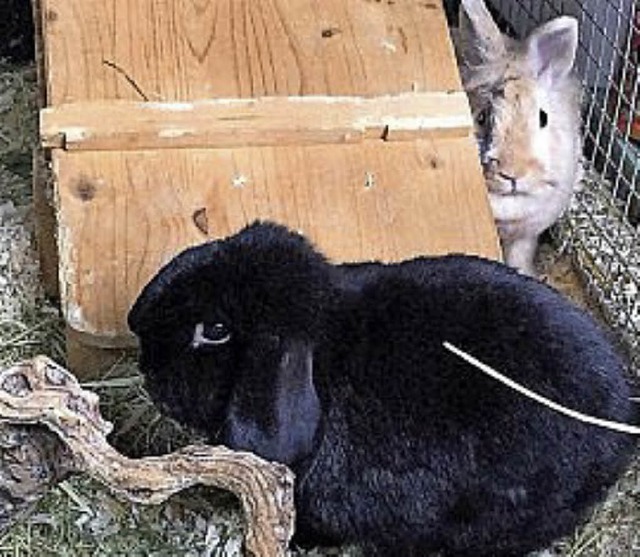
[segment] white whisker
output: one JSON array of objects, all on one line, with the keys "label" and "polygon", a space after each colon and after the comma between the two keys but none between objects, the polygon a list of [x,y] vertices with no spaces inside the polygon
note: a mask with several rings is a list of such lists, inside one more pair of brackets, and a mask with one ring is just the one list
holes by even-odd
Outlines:
[{"label": "white whisker", "polygon": [[582,422],[619,432],[635,435],[640,435],[640,427],[598,418],[573,410],[555,402],[523,386],[509,378],[460,349],[446,341],[442,343],[445,348],[468,363],[500,382],[523,395],[557,412]]}]

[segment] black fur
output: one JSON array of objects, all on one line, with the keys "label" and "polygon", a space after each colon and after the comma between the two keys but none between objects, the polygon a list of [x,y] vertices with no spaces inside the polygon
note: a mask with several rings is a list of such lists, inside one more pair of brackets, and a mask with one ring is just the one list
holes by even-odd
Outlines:
[{"label": "black fur", "polygon": [[33,61],[34,55],[35,34],[31,2],[30,0],[0,0],[0,58],[4,58],[13,63],[24,63]]},{"label": "black fur", "polygon": [[[141,341],[141,366],[152,394],[174,417],[209,434],[210,440],[289,464],[295,472],[299,538],[328,543],[357,542],[382,555],[425,555],[432,550],[453,556],[491,557],[524,555],[571,531],[621,472],[634,446],[633,439],[563,417],[511,391],[444,350],[441,343],[447,340],[543,395],[588,414],[619,421],[633,421],[624,363],[593,321],[550,288],[497,263],[466,256],[420,258],[396,265],[370,264],[330,265],[303,237],[275,224],[256,223],[231,238],[187,250],[163,268],[144,290],[131,311],[128,322]],[[232,333],[229,341],[218,346],[190,347],[196,323],[224,323]]]}]

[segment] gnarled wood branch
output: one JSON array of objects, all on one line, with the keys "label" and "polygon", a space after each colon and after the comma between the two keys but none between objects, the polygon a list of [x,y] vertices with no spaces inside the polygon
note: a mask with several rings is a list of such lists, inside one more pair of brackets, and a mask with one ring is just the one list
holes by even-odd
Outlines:
[{"label": "gnarled wood branch", "polygon": [[27,512],[51,486],[73,473],[85,473],[114,491],[135,502],[157,504],[178,492],[197,484],[219,487],[231,491],[240,499],[247,521],[245,547],[250,556],[284,556],[293,531],[294,516],[293,497],[293,474],[284,465],[267,462],[250,453],[235,452],[223,447],[193,445],[168,455],[131,459],[117,452],[105,439],[113,427],[100,416],[97,395],[82,389],[73,375],[44,356],[38,357],[0,372],[0,531],[7,528],[16,518]]}]

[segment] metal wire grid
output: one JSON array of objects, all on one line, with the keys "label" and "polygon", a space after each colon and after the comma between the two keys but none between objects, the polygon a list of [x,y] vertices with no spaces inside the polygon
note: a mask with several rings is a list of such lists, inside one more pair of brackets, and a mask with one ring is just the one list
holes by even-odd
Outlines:
[{"label": "metal wire grid", "polygon": [[537,25],[559,15],[568,14],[578,18],[580,25],[580,38],[577,67],[584,89],[585,180],[572,206],[555,231],[557,239],[570,250],[591,294],[600,304],[606,317],[628,343],[636,369],[640,371],[640,146],[631,141],[632,115],[639,111],[640,67],[635,49],[640,50],[638,22],[635,11],[640,11],[640,0],[492,0],[492,4],[520,37],[524,36]]}]

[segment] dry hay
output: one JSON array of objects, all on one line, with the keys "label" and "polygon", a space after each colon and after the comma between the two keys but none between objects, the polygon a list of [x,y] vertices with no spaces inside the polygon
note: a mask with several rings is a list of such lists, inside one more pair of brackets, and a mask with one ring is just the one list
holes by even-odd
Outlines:
[{"label": "dry hay", "polygon": [[[121,556],[239,556],[242,530],[237,504],[226,495],[208,490],[190,490],[157,507],[144,507],[117,500],[100,486],[80,477],[66,482],[44,499],[32,515],[0,539],[0,556]],[[56,307],[43,298],[31,241],[30,202],[30,152],[35,139],[35,110],[33,102],[33,68],[9,68],[0,64],[0,367],[41,352],[63,363],[62,324]],[[100,380],[87,385],[101,395],[103,414],[116,423],[113,443],[130,454],[163,453],[193,441],[193,435],[159,414],[146,395],[135,362],[131,360],[118,363]],[[640,556],[640,466],[635,466],[612,491],[611,497],[595,513],[592,521],[558,548],[558,555],[577,557]],[[587,303],[565,256],[547,248],[545,270],[551,281],[569,295],[579,294],[583,305]],[[358,555],[356,549],[295,551],[301,557],[343,556]]]}]

